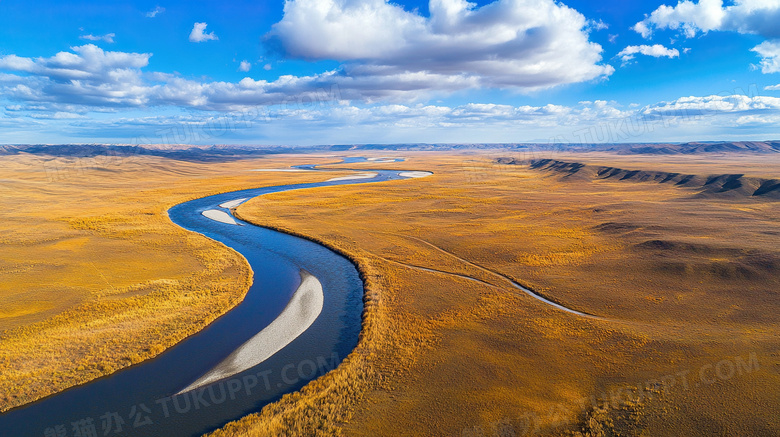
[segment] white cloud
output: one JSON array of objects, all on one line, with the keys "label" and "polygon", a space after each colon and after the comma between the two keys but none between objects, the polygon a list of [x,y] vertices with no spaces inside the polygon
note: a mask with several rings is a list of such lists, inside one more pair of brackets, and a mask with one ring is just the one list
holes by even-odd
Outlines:
[{"label": "white cloud", "polygon": [[780,0],[734,0],[734,4],[724,7],[722,0],[700,0],[696,3],[689,0],[679,2],[676,6],[662,5],[632,28],[646,38],[651,37],[653,29],[679,29],[689,38],[696,36],[698,32],[721,31],[732,31],[744,34],[757,34],[769,40],[751,49],[762,57],[760,62],[763,73],[780,72]]},{"label": "white cloud", "polygon": [[9,98],[31,102],[69,103],[103,106],[116,106],[137,105],[145,103],[147,99],[140,69],[147,66],[151,54],[130,53],[105,51],[95,45],[90,44],[71,48],[72,52],[60,52],[50,58],[27,58],[10,55],[0,57],[0,70],[3,70],[27,74],[13,83],[0,87],[0,93]]},{"label": "white cloud", "polygon": [[285,3],[283,20],[275,24],[269,37],[276,40],[286,56],[312,60],[330,59],[346,62],[345,71],[353,77],[374,82],[414,73],[429,77],[445,77],[476,87],[537,89],[609,76],[614,70],[610,65],[601,65],[601,46],[587,40],[589,23],[581,13],[551,0],[498,0],[481,7],[463,0],[430,0],[430,19],[383,0],[291,0]]},{"label": "white cloud", "polygon": [[636,54],[640,54],[653,57],[665,57],[672,58],[679,57],[679,51],[676,49],[670,49],[658,44],[651,45],[627,46],[615,56],[619,56],[624,64],[633,59],[634,59]]},{"label": "white cloud", "polygon": [[[422,141],[443,142],[544,141],[554,137],[557,142],[612,142],[679,141],[687,137],[694,140],[723,139],[724,132],[733,135],[737,128],[742,140],[746,131],[763,138],[769,133],[780,132],[775,126],[780,114],[780,98],[740,95],[713,96],[693,96],[646,106],[630,105],[629,109],[623,109],[617,102],[599,100],[572,106],[551,105],[531,106],[473,103],[456,106],[421,104],[385,104],[369,106],[357,106],[335,102],[301,101],[294,100],[270,107],[257,115],[268,121],[257,128],[235,133],[237,138],[257,139],[258,133],[279,135],[289,141],[308,143],[349,142],[418,142]],[[214,141],[202,132],[209,132],[208,126],[220,126],[220,118],[231,118],[208,112],[195,112],[188,116],[111,120],[104,123],[79,122],[84,132],[111,132],[120,131],[135,135],[140,131],[159,132],[167,128],[177,131],[177,142]],[[743,129],[755,128],[752,132]]]},{"label": "white cloud", "polygon": [[[687,97],[646,106],[630,105],[626,108],[616,102],[600,100],[569,106],[556,105],[522,106],[477,103],[449,106],[438,104],[399,104],[355,105],[332,99],[290,99],[262,108],[251,107],[232,113],[205,110],[171,115],[155,110],[140,116],[120,116],[94,118],[72,105],[58,105],[56,112],[44,105],[31,104],[6,107],[6,119],[0,117],[0,124],[5,123],[14,130],[4,130],[11,142],[40,142],[43,137],[50,138],[47,142],[75,141],[80,138],[108,142],[155,143],[210,144],[216,143],[315,144],[426,142],[484,143],[489,142],[627,142],[748,139],[762,140],[780,133],[780,98],[741,95]],[[217,87],[210,85],[203,88],[204,92],[217,92]],[[192,83],[178,84],[186,88]]]},{"label": "white cloud", "polygon": [[778,84],[776,85],[768,86],[764,87],[764,90],[775,91],[780,91],[780,84]]},{"label": "white cloud", "polygon": [[251,70],[252,64],[249,62],[245,60],[244,60],[240,62],[238,70],[242,72],[248,72]]},{"label": "white cloud", "polygon": [[422,72],[385,72],[373,75],[370,67],[353,66],[344,70],[336,70],[303,77],[284,75],[273,81],[245,79],[237,83],[223,82],[202,82],[169,74],[141,71],[147,66],[151,54],[108,52],[90,44],[71,48],[72,52],[61,52],[49,58],[29,58],[10,55],[0,57],[0,70],[24,75],[0,73],[0,94],[9,99],[30,102],[46,102],[50,104],[80,104],[96,108],[164,105],[185,106],[199,109],[230,110],[242,107],[275,104],[286,100],[327,98],[370,102],[383,101],[412,101],[424,99],[433,92],[452,92],[466,88],[475,88],[478,84],[475,78],[458,75],[447,75]]},{"label": "white cloud", "polygon": [[646,116],[680,117],[703,116],[728,116],[726,120],[734,120],[733,115],[747,116],[770,115],[777,116],[780,112],[780,97],[736,95],[714,95],[698,97],[697,96],[683,97],[670,102],[662,102],[644,107],[640,112]]},{"label": "white cloud", "polygon": [[707,31],[719,29],[722,25],[726,13],[722,6],[722,0],[701,0],[697,3],[686,0],[680,2],[675,7],[663,5],[658,8],[642,21],[638,22],[633,29],[646,38],[650,37],[653,28],[661,28],[680,29],[689,37],[694,37],[697,31]]},{"label": "white cloud", "polygon": [[0,57],[0,69],[43,75],[59,79],[82,79],[93,80],[101,79],[107,81],[123,71],[130,69],[139,69],[148,65],[151,54],[145,54],[105,51],[95,45],[87,44],[88,45],[70,48],[76,53],[66,52],[60,52],[49,58],[27,58],[10,55]]},{"label": "white cloud", "polygon": [[[176,106],[223,111],[290,100],[313,98],[338,93],[338,100],[372,103],[402,103],[417,102],[467,89],[506,88],[525,91],[608,76],[614,69],[608,65],[601,65],[601,46],[588,41],[587,20],[579,13],[551,0],[499,0],[480,8],[454,0],[433,0],[430,20],[382,0],[358,3],[354,0],[332,0],[321,3],[310,0],[295,0],[287,3],[283,20],[275,26],[275,37],[289,56],[316,59],[336,58],[345,63],[337,69],[307,76],[284,75],[273,81],[207,82],[144,70],[151,54],[105,52],[90,43],[50,57],[0,56],[0,93],[9,100],[50,105],[84,105],[94,111],[125,107]],[[218,38],[206,31],[207,23],[195,23],[189,40],[197,42]],[[269,71],[273,66],[267,62],[262,68]],[[244,70],[248,64],[240,63],[239,69]],[[318,5],[328,10],[317,12]]]},{"label": "white cloud", "polygon": [[208,23],[202,22],[196,22],[189,36],[189,42],[202,42],[212,40],[218,40],[218,38],[214,32],[204,33]]},{"label": "white cloud", "polygon": [[765,41],[752,49],[751,50],[759,54],[761,58],[760,65],[762,73],[768,74],[769,73],[776,73],[780,72],[780,40],[776,40],[774,41]]},{"label": "white cloud", "polygon": [[53,113],[48,112],[40,113],[34,113],[30,114],[30,117],[36,119],[62,120],[67,120],[82,119],[87,118],[83,115],[67,112],[62,112],[58,111]]},{"label": "white cloud", "polygon": [[609,25],[602,20],[590,20],[589,19],[587,28],[591,31],[597,31],[604,30],[609,28]]},{"label": "white cloud", "polygon": [[[490,132],[513,132],[528,141],[545,134],[545,130],[567,134],[584,127],[612,124],[625,131],[627,118],[667,128],[670,121],[708,126],[757,126],[780,115],[780,98],[761,96],[751,90],[750,95],[687,97],[643,107],[622,107],[617,102],[598,100],[571,106],[552,105],[518,106],[475,103],[452,107],[420,103],[432,92],[438,93],[478,87],[480,79],[470,76],[441,74],[430,72],[385,72],[379,74],[369,74],[382,66],[350,64],[343,69],[302,77],[284,75],[272,81],[245,78],[238,82],[200,81],[171,74],[146,71],[151,54],[106,51],[89,44],[47,57],[26,58],[14,55],[0,56],[0,91],[8,114],[23,118],[33,117],[67,123],[95,111],[105,112],[156,107],[173,107],[199,109],[204,114],[269,108],[285,127],[302,132],[308,123],[345,129],[354,124],[386,129],[449,129],[466,137],[479,134],[494,140],[503,140]],[[77,131],[87,135],[96,119],[88,118],[81,121]],[[607,136],[614,141],[632,141],[637,139],[620,131]],[[638,47],[627,51],[670,56],[665,51]],[[707,123],[691,119],[692,116],[707,116]],[[359,68],[368,69],[366,74],[352,73]],[[133,132],[132,126],[125,125],[123,132]],[[109,129],[105,129],[103,135],[116,135]],[[366,140],[355,137],[351,141],[361,142]],[[436,141],[444,141],[449,133]]]},{"label": "white cloud", "polygon": [[151,18],[153,18],[162,13],[165,12],[165,8],[158,6],[157,5],[154,9],[146,13],[146,17]]},{"label": "white cloud", "polygon": [[0,73],[0,83],[19,83],[23,81],[24,77],[17,75],[12,74]]},{"label": "white cloud", "polygon": [[780,28],[777,24],[780,20],[780,0],[735,0],[733,5],[723,7],[723,0],[700,0],[696,3],[689,0],[679,2],[676,6],[662,5],[641,21],[634,26],[634,30],[646,38],[650,37],[653,29],[679,29],[688,37],[694,37],[698,32],[721,31],[734,31],[747,34],[757,34],[767,38],[780,38]]},{"label": "white cloud", "polygon": [[[255,116],[275,122],[261,126],[264,130],[280,124],[295,130],[334,128],[339,129],[348,127],[350,131],[357,131],[362,128],[392,130],[401,129],[482,129],[509,128],[514,130],[523,129],[543,129],[594,123],[617,117],[627,117],[629,113],[619,111],[607,104],[599,108],[570,107],[555,105],[533,106],[520,106],[472,103],[452,107],[448,106],[419,104],[409,105],[392,104],[360,107],[332,102],[320,103],[304,103],[293,101],[280,105],[276,105],[261,113],[243,113],[238,117],[244,119]],[[141,131],[160,132],[173,125],[178,142],[185,143],[204,137],[201,127],[218,126],[233,118],[205,112],[198,112],[190,115],[163,116],[114,119],[92,123],[83,122],[79,126],[86,132],[126,131],[136,136]],[[239,128],[251,124],[239,124]]]},{"label": "white cloud", "polygon": [[104,35],[91,35],[93,34],[83,35],[79,36],[80,39],[92,41],[103,41],[107,43],[114,43],[115,33],[109,33]]},{"label": "white cloud", "polygon": [[748,115],[744,116],[740,116],[735,120],[735,124],[740,127],[745,126],[769,126],[776,125],[780,124],[780,115]]}]

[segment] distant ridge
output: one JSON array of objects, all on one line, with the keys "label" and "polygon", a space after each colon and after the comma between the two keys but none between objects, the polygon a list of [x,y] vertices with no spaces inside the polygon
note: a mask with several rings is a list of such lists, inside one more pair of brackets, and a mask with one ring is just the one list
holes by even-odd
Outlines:
[{"label": "distant ridge", "polygon": [[497,149],[522,151],[535,150],[543,151],[548,150],[580,152],[589,152],[594,151],[611,152],[623,155],[646,154],[661,155],[684,154],[751,153],[780,153],[780,141],[742,141],[740,142],[698,142],[676,143],[595,143],[591,144],[571,143],[455,143],[445,144],[408,143],[394,144],[364,144],[321,146],[332,151],[391,150],[429,151],[444,150],[493,150]]},{"label": "distant ridge", "polygon": [[656,155],[663,154],[667,155],[674,154],[737,153],[780,153],[780,141],[767,141],[759,142],[752,141],[748,142],[691,142],[679,144],[630,144],[608,145],[593,145],[593,150],[604,151],[611,151],[620,154],[652,154]]},{"label": "distant ridge", "polygon": [[780,179],[772,179],[752,177],[746,177],[742,174],[701,175],[643,170],[631,170],[614,167],[591,165],[581,163],[561,161],[550,159],[519,161],[509,158],[499,158],[496,162],[512,165],[526,165],[535,170],[548,172],[561,176],[562,180],[582,181],[587,180],[604,180],[638,182],[651,182],[696,190],[695,198],[722,198],[726,199],[755,198],[780,200]]},{"label": "distant ridge", "polygon": [[183,146],[92,145],[76,144],[67,144],[63,145],[20,145],[0,146],[0,156],[23,154],[44,155],[57,157],[88,158],[103,156],[115,157],[148,156],[157,156],[184,161],[211,162],[220,162],[236,160],[273,154],[288,153],[294,150],[288,147],[276,147],[262,148],[242,146],[209,146],[203,147]]},{"label": "distant ridge", "polygon": [[652,155],[737,154],[769,154],[780,153],[780,141],[743,141],[737,142],[641,143],[602,144],[548,143],[456,143],[438,144],[416,143],[376,144],[355,144],[300,146],[270,145],[266,146],[222,145],[199,146],[185,145],[135,145],[113,144],[11,145],[0,146],[0,156],[24,153],[62,157],[82,157],[148,155],[188,161],[227,161],[273,154],[290,153],[328,152],[335,153],[373,151],[494,151],[527,152],[563,151],[576,153],[593,152],[608,152],[623,155],[648,154]]}]

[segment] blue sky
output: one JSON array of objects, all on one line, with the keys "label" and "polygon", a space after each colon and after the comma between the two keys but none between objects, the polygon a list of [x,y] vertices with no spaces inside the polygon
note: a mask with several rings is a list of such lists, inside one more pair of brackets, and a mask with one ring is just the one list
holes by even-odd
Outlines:
[{"label": "blue sky", "polygon": [[676,3],[659,1],[507,0],[468,2],[461,0],[403,1],[389,3],[383,0],[193,1],[130,2],[0,0],[0,143],[83,143],[308,144],[418,142],[637,142],[715,140],[763,140],[780,138],[780,9],[780,0],[701,0]]}]

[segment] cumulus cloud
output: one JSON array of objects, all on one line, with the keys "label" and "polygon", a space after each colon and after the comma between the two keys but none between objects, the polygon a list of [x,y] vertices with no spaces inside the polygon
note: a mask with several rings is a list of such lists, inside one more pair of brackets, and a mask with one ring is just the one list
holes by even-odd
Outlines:
[{"label": "cumulus cloud", "polygon": [[195,22],[189,37],[189,41],[198,43],[211,40],[218,40],[218,38],[214,32],[205,33],[206,26],[207,28],[207,23],[203,22]]},{"label": "cumulus cloud", "polygon": [[765,96],[755,96],[735,94],[731,95],[719,95],[683,97],[670,102],[662,102],[644,107],[640,111],[641,115],[648,116],[682,117],[699,116],[729,116],[727,120],[734,121],[733,115],[760,117],[765,116],[776,116],[780,114],[780,98]]},{"label": "cumulus cloud", "polygon": [[409,101],[421,97],[420,88],[450,89],[455,90],[471,86],[460,78],[420,73],[408,73],[382,76],[380,80],[370,77],[351,77],[338,70],[304,77],[285,75],[274,81],[257,81],[247,78],[239,82],[202,82],[169,74],[142,71],[148,64],[150,54],[129,53],[105,51],[92,44],[71,48],[72,52],[61,52],[49,58],[31,58],[9,55],[0,57],[0,70],[9,73],[0,73],[0,94],[9,99],[26,102],[44,102],[48,104],[78,104],[96,107],[131,107],[161,105],[183,106],[207,110],[231,110],[245,106],[266,105],[297,99],[314,99],[374,101],[384,99]]},{"label": "cumulus cloud", "polygon": [[734,31],[747,34],[757,34],[769,39],[780,38],[780,28],[777,24],[780,20],[780,0],[736,0],[733,5],[723,7],[723,0],[701,0],[696,3],[686,0],[680,2],[675,6],[662,5],[645,18],[634,26],[634,30],[646,38],[650,37],[653,29],[679,29],[688,37],[693,37],[699,32],[706,32],[715,30],[726,31]]},{"label": "cumulus cloud", "polygon": [[601,20],[591,20],[589,21],[588,22],[588,29],[593,31],[597,31],[604,30],[609,28],[609,25]]},{"label": "cumulus cloud", "polygon": [[[338,92],[340,100],[368,103],[402,103],[417,102],[467,89],[498,88],[530,90],[606,77],[615,69],[601,63],[601,46],[588,40],[588,20],[576,11],[551,0],[498,0],[480,8],[458,0],[432,0],[430,19],[382,0],[294,0],[286,3],[284,16],[270,36],[287,56],[310,59],[335,59],[344,63],[334,70],[306,76],[284,75],[273,81],[207,82],[144,70],[151,54],[106,52],[90,44],[48,57],[0,56],[0,90],[7,99],[24,102],[45,102],[49,104],[82,104],[97,110],[106,108],[166,105],[178,105],[205,110],[227,110],[294,99],[305,99]],[[218,39],[214,33],[206,32],[207,23],[195,23],[189,41],[199,42]],[[246,61],[239,64],[239,70],[246,72],[252,64]],[[267,62],[262,68],[268,70],[273,67]]]},{"label": "cumulus cloud", "polygon": [[760,65],[762,73],[776,73],[780,72],[780,40],[776,40],[774,41],[766,41],[751,49],[753,51],[757,53],[761,58]]},{"label": "cumulus cloud", "polygon": [[[364,142],[366,132],[381,133],[408,133],[392,138],[396,141],[422,141],[425,132],[435,132],[434,141],[533,141],[554,139],[558,142],[624,142],[678,138],[681,133],[698,132],[692,136],[698,140],[704,139],[699,133],[717,137],[722,133],[755,126],[757,135],[765,135],[780,116],[780,99],[737,94],[688,97],[641,107],[634,105],[624,108],[618,102],[598,100],[567,106],[550,104],[537,106],[472,103],[455,106],[424,104],[384,104],[368,106],[310,101],[291,101],[256,112],[222,115],[206,112],[196,112],[183,118],[179,116],[113,120],[94,123],[80,122],[85,130],[108,131],[126,131],[133,135],[146,128],[148,132],[170,132],[181,143],[204,140],[204,133],[223,130],[227,120],[240,119],[267,120],[258,130],[236,135],[240,138],[254,138],[258,131],[265,134],[285,130],[296,139],[310,142],[314,131],[319,142],[345,141],[345,135],[359,134],[350,141]],[[240,124],[248,128],[250,124]]]},{"label": "cumulus cloud", "polygon": [[768,86],[764,87],[764,90],[776,91],[780,91],[780,84],[778,84],[776,85]]},{"label": "cumulus cloud", "polygon": [[602,47],[588,40],[588,28],[594,26],[581,13],[552,0],[497,0],[480,8],[463,0],[430,0],[430,19],[383,0],[291,0],[286,2],[282,20],[275,24],[268,37],[287,57],[314,60],[330,59],[345,62],[345,72],[353,77],[380,79],[411,75],[430,77],[443,77],[476,87],[535,89],[585,81],[608,76],[615,70],[611,66],[600,64]]},{"label": "cumulus cloud", "polygon": [[34,113],[29,116],[35,119],[60,120],[67,120],[82,119],[87,118],[83,115],[67,112],[56,112],[52,113],[49,112],[45,113]]},{"label": "cumulus cloud", "polygon": [[252,66],[253,65],[249,62],[245,60],[244,60],[240,62],[238,70],[242,72],[249,72]]},{"label": "cumulus cloud", "polygon": [[151,54],[145,54],[105,51],[93,44],[70,48],[74,52],[60,52],[49,58],[29,58],[10,55],[0,57],[0,70],[26,74],[0,88],[4,96],[13,99],[36,102],[71,103],[105,106],[139,105],[146,101],[140,69],[147,66]]},{"label": "cumulus cloud", "polygon": [[147,66],[151,54],[146,54],[106,51],[92,44],[88,44],[83,46],[71,47],[72,52],[60,52],[50,58],[28,58],[10,55],[0,57],[0,69],[48,76],[52,78],[65,80],[70,79],[99,80],[106,82],[115,77],[122,71],[135,70]]},{"label": "cumulus cloud", "polygon": [[49,58],[32,58],[9,55],[0,57],[0,94],[8,99],[26,102],[44,102],[48,104],[82,104],[98,109],[106,107],[131,107],[165,105],[182,106],[206,110],[232,110],[246,106],[271,105],[290,100],[354,100],[366,102],[386,101],[411,101],[423,99],[432,90],[451,92],[477,86],[475,78],[418,72],[384,73],[380,75],[342,70],[335,70],[309,76],[284,75],[273,81],[246,79],[236,82],[203,82],[170,74],[141,71],[147,66],[151,54],[104,51],[94,44],[71,48],[71,52],[61,52]]},{"label": "cumulus cloud", "polygon": [[[249,127],[251,123],[236,123],[232,120],[272,121],[298,131],[307,130],[295,127],[306,125],[306,129],[350,127],[350,132],[361,126],[388,130],[425,128],[468,129],[482,128],[541,129],[564,125],[571,126],[630,115],[607,105],[596,107],[571,107],[555,105],[533,106],[520,106],[473,103],[455,106],[420,104],[407,105],[399,104],[375,105],[369,107],[338,104],[302,103],[293,101],[258,112],[250,112],[222,115],[204,112],[183,115],[115,119],[93,122],[80,122],[81,131],[96,134],[107,131],[127,131],[130,135],[137,136],[139,131],[162,132],[181,143],[193,142],[221,129],[229,122],[238,128]],[[263,125],[263,131],[267,130],[270,125]]]},{"label": "cumulus cloud", "polygon": [[679,2],[676,6],[662,5],[632,28],[646,38],[651,36],[654,29],[666,29],[681,30],[689,39],[701,32],[718,31],[732,31],[744,34],[755,34],[770,39],[752,49],[761,56],[760,64],[763,73],[771,73],[780,71],[779,57],[780,47],[780,0],[735,0],[732,5],[724,6],[722,0],[700,0],[696,3],[689,0]]},{"label": "cumulus cloud", "polygon": [[670,49],[658,44],[651,45],[628,46],[619,52],[616,56],[620,57],[624,64],[634,59],[636,54],[640,54],[653,57],[665,57],[672,58],[679,57],[679,51],[676,49]]},{"label": "cumulus cloud", "polygon": [[[688,120],[690,115],[710,115],[726,124],[742,117],[754,124],[780,115],[780,98],[752,95],[690,97],[643,107],[623,108],[615,102],[597,100],[574,106],[549,105],[539,106],[517,106],[473,103],[454,107],[419,104],[428,90],[453,91],[480,86],[479,79],[473,76],[439,74],[432,72],[384,72],[374,75],[372,70],[386,68],[381,66],[351,64],[342,69],[302,77],[285,75],[271,81],[245,78],[238,82],[200,81],[176,75],[143,70],[148,66],[151,54],[105,51],[95,45],[89,44],[47,57],[0,56],[0,93],[8,103],[6,110],[23,117],[27,114],[55,117],[63,120],[94,111],[117,111],[122,109],[167,106],[196,109],[210,113],[251,110],[260,107],[274,108],[278,116],[286,120],[315,121],[344,127],[365,120],[390,124],[403,123],[407,126],[492,126],[497,127],[526,126],[530,128],[572,129],[584,125],[598,125],[616,119],[616,123],[632,117],[642,120]],[[359,68],[368,69],[366,74],[351,72]],[[375,103],[368,107],[350,102]],[[642,55],[642,48],[628,50]],[[621,136],[613,140],[630,140]]]},{"label": "cumulus cloud", "polygon": [[107,43],[114,43],[115,33],[109,33],[104,35],[91,35],[93,34],[83,35],[79,36],[80,39],[92,41],[103,41]]},{"label": "cumulus cloud", "polygon": [[165,8],[158,6],[155,7],[155,8],[150,11],[146,13],[146,17],[151,18],[153,18],[162,13],[165,12]]},{"label": "cumulus cloud", "polygon": [[42,130],[34,124],[46,119],[49,130],[72,137],[127,139],[132,143],[165,143],[212,144],[216,141],[318,144],[376,141],[389,142],[513,142],[520,141],[566,143],[669,141],[724,139],[738,130],[740,140],[748,137],[764,140],[767,134],[779,133],[780,99],[741,94],[688,97],[641,107],[634,105],[623,106],[613,101],[583,101],[576,105],[513,105],[474,103],[452,106],[437,104],[400,104],[354,105],[327,97],[338,98],[336,93],[322,98],[290,99],[265,107],[248,107],[235,112],[195,111],[174,115],[152,115],[137,117],[86,118],[77,106],[59,105],[56,112],[41,105],[8,105],[6,119],[0,118],[0,123],[29,134],[14,136],[16,142],[29,142],[31,138],[40,138]]}]

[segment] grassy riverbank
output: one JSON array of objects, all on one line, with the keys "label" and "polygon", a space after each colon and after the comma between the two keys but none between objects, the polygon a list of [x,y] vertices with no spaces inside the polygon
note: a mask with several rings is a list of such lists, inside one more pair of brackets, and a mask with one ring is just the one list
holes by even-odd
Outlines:
[{"label": "grassy riverbank", "polygon": [[177,203],[211,194],[254,187],[297,182],[325,180],[333,175],[320,174],[251,172],[256,168],[273,168],[326,159],[294,156],[215,163],[197,163],[147,156],[80,158],[56,158],[21,154],[0,157],[3,218],[0,222],[0,407],[2,411],[88,381],[151,358],[191,334],[197,332],[241,301],[252,279],[249,267],[241,255],[204,237],[181,229],[169,221],[166,210]]},{"label": "grassy riverbank", "polygon": [[[331,187],[263,196],[240,207],[238,213],[246,220],[308,237],[344,252],[357,262],[367,282],[367,304],[363,336],[357,349],[339,369],[265,409],[216,432],[214,436],[295,435],[488,435],[500,429],[554,435],[769,435],[780,432],[777,412],[780,387],[777,237],[780,233],[778,202],[756,199],[722,199],[699,196],[689,188],[628,181],[574,181],[519,165],[499,165],[492,159],[466,155],[410,154],[408,162],[381,166],[436,172],[429,178],[363,186]],[[497,271],[567,306],[604,317],[604,321],[584,319],[550,307],[513,289],[483,269]],[[699,160],[695,173],[719,173],[724,169],[767,176],[765,159],[741,159],[737,170],[725,160]],[[633,164],[647,167],[673,165],[660,159],[636,158]],[[608,156],[588,157],[603,164]]]}]

